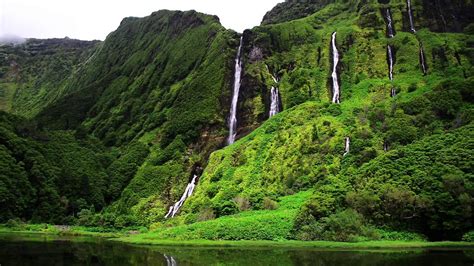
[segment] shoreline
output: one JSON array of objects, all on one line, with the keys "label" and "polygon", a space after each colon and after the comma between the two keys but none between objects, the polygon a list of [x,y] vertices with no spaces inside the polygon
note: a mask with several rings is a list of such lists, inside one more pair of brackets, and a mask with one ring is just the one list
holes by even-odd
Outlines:
[{"label": "shoreline", "polygon": [[291,249],[308,248],[336,250],[389,250],[412,249],[474,249],[474,242],[452,241],[429,242],[427,241],[409,241],[379,240],[359,242],[310,241],[284,240],[279,241],[265,240],[189,240],[159,239],[147,238],[147,233],[137,234],[115,233],[87,232],[85,231],[35,231],[13,230],[6,228],[0,228],[0,234],[13,236],[16,235],[20,236],[24,235],[68,237],[72,241],[77,241],[84,237],[94,238],[121,243],[134,245],[155,246],[171,246],[194,247],[211,247],[240,248],[287,248]]}]

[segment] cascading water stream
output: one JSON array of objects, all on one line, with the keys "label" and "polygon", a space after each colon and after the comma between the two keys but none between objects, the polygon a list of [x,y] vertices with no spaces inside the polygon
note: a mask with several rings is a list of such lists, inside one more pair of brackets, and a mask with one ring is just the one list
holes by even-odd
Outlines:
[{"label": "cascading water stream", "polygon": [[332,79],[333,83],[333,93],[332,102],[335,103],[340,103],[340,89],[338,79],[337,68],[339,61],[339,53],[337,49],[336,42],[336,36],[337,32],[332,33],[332,38],[331,45],[332,43],[333,61]]},{"label": "cascading water stream", "polygon": [[[391,45],[387,45],[387,59],[389,71],[389,77],[390,81],[393,81],[394,58],[393,48]],[[385,15],[387,23],[387,36],[392,39],[395,35],[395,33],[393,25],[393,20],[391,15],[391,11],[388,7],[385,12]],[[395,88],[392,88],[390,93],[391,97],[395,97],[396,92]]]},{"label": "cascading water stream", "polygon": [[427,73],[427,68],[425,60],[425,56],[423,48],[423,46],[420,41],[420,48],[419,52],[420,64],[424,75],[428,74]]},{"label": "cascading water stream", "polygon": [[387,53],[389,68],[389,78],[392,82],[393,78],[393,70],[394,64],[393,49],[391,45],[387,45]]},{"label": "cascading water stream", "polygon": [[269,117],[271,117],[275,115],[280,112],[279,107],[280,102],[279,95],[279,89],[272,86],[271,89],[271,102],[269,114]]},{"label": "cascading water stream", "polygon": [[170,207],[168,212],[165,216],[165,218],[167,218],[174,217],[179,210],[182,206],[187,198],[189,198],[192,194],[196,185],[196,183],[197,175],[194,175],[193,178],[190,183],[189,182],[183,194],[180,199],[180,200]]},{"label": "cascading water stream", "polygon": [[241,75],[242,67],[241,56],[241,52],[243,44],[243,37],[241,37],[239,46],[235,60],[234,84],[233,89],[233,95],[231,105],[229,123],[229,136],[227,141],[229,145],[235,143],[235,138],[237,134],[237,109],[239,94],[241,83]]},{"label": "cascading water stream", "polygon": [[[420,40],[419,41],[419,47],[420,45],[419,52],[419,58],[421,69],[424,75],[428,74],[427,73],[427,68],[423,46]],[[410,23],[411,31],[416,34],[416,31],[414,25],[413,15],[411,5],[411,1],[409,0],[407,0],[407,9]]]},{"label": "cascading water stream", "polygon": [[[278,87],[274,86],[272,86],[271,89],[271,102],[270,106],[269,117],[271,117],[275,115],[280,112],[280,102],[279,91]],[[272,80],[273,78],[274,83],[278,83],[278,79],[272,74],[271,73]],[[268,72],[270,72],[268,65],[266,65]]]},{"label": "cascading water stream", "polygon": [[393,38],[394,36],[393,24],[390,9],[387,8],[386,11],[387,27],[387,33],[388,37]]},{"label": "cascading water stream", "polygon": [[410,26],[412,32],[415,33],[416,33],[415,26],[414,28],[413,12],[412,14],[411,0],[407,0],[407,10],[409,18]]},{"label": "cascading water stream", "polygon": [[343,158],[344,157],[349,154],[350,150],[350,139],[351,138],[347,137],[345,139],[345,153],[343,154]]}]

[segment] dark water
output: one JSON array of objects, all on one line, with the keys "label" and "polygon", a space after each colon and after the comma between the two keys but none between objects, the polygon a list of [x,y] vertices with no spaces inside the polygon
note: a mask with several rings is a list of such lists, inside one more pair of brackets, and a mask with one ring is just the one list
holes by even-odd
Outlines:
[{"label": "dark water", "polygon": [[253,265],[349,265],[353,266],[362,265],[463,265],[473,266],[474,261],[474,249],[461,250],[451,249],[428,249],[364,251],[351,251],[310,249],[262,248],[210,248],[176,247],[144,246],[130,245],[92,238],[69,238],[53,236],[35,235],[14,235],[0,234],[0,266],[21,265]]}]

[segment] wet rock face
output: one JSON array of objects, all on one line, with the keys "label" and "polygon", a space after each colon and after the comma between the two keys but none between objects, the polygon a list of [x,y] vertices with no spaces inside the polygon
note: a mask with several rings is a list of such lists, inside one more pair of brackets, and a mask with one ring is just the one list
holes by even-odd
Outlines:
[{"label": "wet rock face", "polygon": [[253,62],[259,61],[263,59],[263,52],[261,48],[259,47],[254,46],[251,50],[249,56],[249,60]]},{"label": "wet rock face", "polygon": [[[462,30],[474,21],[474,3],[469,0],[412,0],[413,14],[416,28],[428,28],[432,31],[439,32],[462,32]],[[327,5],[336,2],[335,0],[288,0],[275,6],[271,11],[267,12],[262,21],[262,25],[279,23],[301,18],[308,16],[318,11]],[[361,13],[358,24],[362,27],[372,27],[377,28],[380,22],[375,10],[371,8],[367,8],[371,1],[364,0],[354,1],[354,8]],[[408,15],[406,13],[406,0],[391,1],[389,0],[377,0],[377,4],[388,5],[398,5],[404,14],[404,30],[409,31]]]},{"label": "wet rock face", "polygon": [[422,5],[423,11],[415,16],[421,16],[422,18],[420,24],[423,27],[428,27],[431,31],[442,32],[461,32],[463,29],[474,21],[474,4],[472,1],[464,0],[423,0]]}]

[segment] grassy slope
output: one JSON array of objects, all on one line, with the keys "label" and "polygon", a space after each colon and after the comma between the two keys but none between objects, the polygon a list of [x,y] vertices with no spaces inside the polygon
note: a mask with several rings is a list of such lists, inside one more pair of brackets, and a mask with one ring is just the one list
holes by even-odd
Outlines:
[{"label": "grassy slope", "polygon": [[293,226],[293,222],[298,210],[311,194],[310,190],[293,195],[280,198],[278,208],[274,210],[245,211],[238,214],[223,217],[213,220],[200,222],[185,226],[179,226],[157,230],[156,232],[143,235],[143,239],[175,239],[180,240],[201,239],[224,240],[258,239],[263,240],[278,240],[287,238]]},{"label": "grassy slope", "polygon": [[[386,38],[378,4],[368,4],[368,12],[377,19],[366,26],[364,19],[367,14],[359,15],[350,7],[343,4],[332,4],[310,17],[285,23],[255,28],[252,45],[266,49],[271,55],[263,61],[246,61],[246,75],[265,84],[268,89],[273,84],[264,63],[282,79],[279,85],[284,109],[290,109],[269,120],[252,133],[229,147],[213,153],[195,194],[184,206],[185,217],[177,218],[169,224],[190,223],[205,219],[211,214],[219,216],[239,212],[235,199],[244,198],[254,210],[262,209],[263,198],[268,197],[276,201],[280,196],[327,183],[336,194],[341,193],[329,209],[336,209],[345,204],[344,193],[352,189],[348,180],[354,169],[378,156],[383,156],[383,140],[390,139],[391,149],[398,149],[412,142],[443,131],[452,126],[450,119],[433,116],[429,117],[427,124],[416,125],[419,115],[408,113],[406,108],[398,113],[394,111],[401,106],[413,104],[428,97],[429,93],[446,80],[462,80],[472,72],[467,43],[473,39],[471,35],[448,33],[434,33],[422,28],[416,35],[402,31],[401,20],[402,5],[396,4],[393,11],[398,31],[396,37],[390,40]],[[329,49],[330,37],[333,30],[338,32],[337,43],[342,56],[341,63],[342,104],[338,106],[328,106],[331,85],[328,79],[331,59]],[[408,121],[406,131],[413,126],[426,128],[415,129],[416,133],[406,141],[391,137],[394,133],[386,126],[395,128],[400,121]],[[395,81],[389,82],[387,73],[386,46],[390,42],[396,49]],[[171,237],[187,236],[186,232],[203,228],[212,233],[211,222],[177,227]],[[423,76],[418,61],[418,37],[423,43],[430,70],[428,76]],[[458,102],[455,117],[468,116],[472,111],[472,104]],[[351,155],[342,159],[345,136],[352,137]],[[232,216],[215,219],[216,229],[234,223]],[[380,121],[371,120],[371,112],[378,109],[385,113],[385,118]],[[398,95],[394,100],[389,97],[392,86],[397,89]],[[246,99],[244,106],[252,105],[256,99]],[[472,181],[468,175],[465,180],[468,191]],[[296,65],[296,69],[287,69],[290,64]],[[439,49],[443,50],[443,56],[438,55]],[[318,60],[318,49],[321,49],[321,56]],[[461,123],[470,123],[470,117]],[[460,91],[463,85],[455,85]],[[163,232],[170,232],[174,229],[167,229]],[[209,238],[214,239],[215,235],[210,234]]]},{"label": "grassy slope", "polygon": [[[448,89],[470,82],[463,79],[472,75],[471,50],[472,35],[447,33],[433,33],[421,28],[416,35],[402,31],[403,4],[400,0],[392,6],[398,34],[393,40],[385,38],[383,19],[375,1],[371,1],[359,14],[351,4],[331,4],[310,17],[284,23],[255,28],[247,46],[261,47],[267,56],[264,60],[251,61],[246,55],[245,64],[246,79],[256,80],[263,88],[256,98],[244,98],[241,104],[256,114],[266,113],[264,100],[272,82],[265,64],[282,79],[279,85],[285,112],[276,116],[245,138],[230,146],[213,154],[197,188],[196,194],[187,202],[180,217],[165,222],[163,217],[168,205],[180,197],[194,165],[204,163],[208,152],[219,146],[226,133],[225,117],[230,96],[231,65],[236,43],[235,36],[221,27],[213,18],[192,13],[176,14],[184,20],[174,20],[173,14],[162,12],[143,20],[133,18],[125,19],[118,31],[114,32],[70,86],[73,93],[40,115],[40,122],[46,126],[73,128],[80,124],[79,129],[100,137],[109,145],[122,145],[132,140],[149,145],[151,152],[134,177],[107,214],[130,216],[137,222],[159,228],[151,237],[187,238],[196,230],[201,238],[220,239],[286,238],[294,223],[297,208],[286,209],[266,210],[268,202],[279,201],[284,196],[315,188],[316,194],[326,183],[337,197],[326,202],[331,212],[344,205],[344,195],[350,187],[346,173],[383,154],[383,142],[388,139],[393,150],[449,128],[458,127],[470,122],[473,107],[465,99],[449,118],[436,117],[433,106],[426,107],[427,118],[399,107],[428,99],[427,95],[447,79],[460,81]],[[340,66],[342,90],[342,105],[328,105],[330,97],[330,35],[337,30],[337,42],[342,56]],[[396,49],[395,82],[388,81],[385,51],[388,42]],[[418,39],[423,41],[430,70],[428,76],[423,76],[418,63]],[[401,126],[411,134],[408,139],[396,139],[392,129]],[[353,138],[350,156],[342,158],[345,136]],[[195,27],[193,33],[185,26],[169,27],[168,22],[191,22]],[[261,235],[250,232],[255,221],[262,225]],[[240,212],[239,202],[249,204],[250,211]],[[395,99],[388,98],[393,85],[399,94]],[[129,183],[126,177],[118,186]],[[123,191],[109,186],[106,190]],[[193,50],[197,52],[189,55],[184,51]],[[170,37],[175,38],[173,43],[166,42]],[[149,34],[149,29],[161,35]],[[430,123],[418,122],[426,118]],[[218,216],[216,220],[202,221]],[[224,231],[230,225],[234,230]],[[148,29],[143,37],[142,28]],[[469,186],[471,179],[465,182]]]}]

